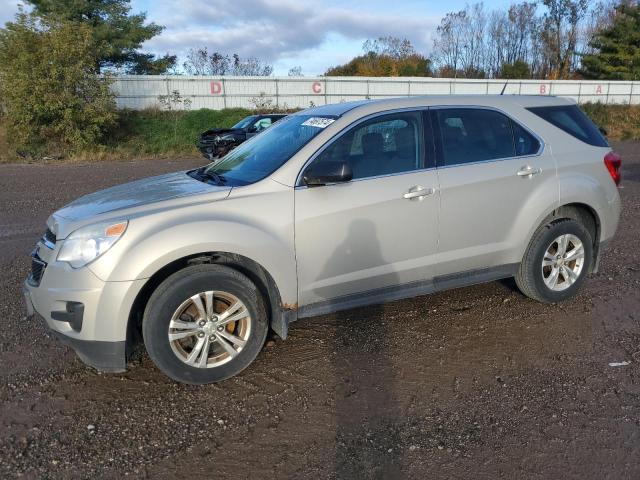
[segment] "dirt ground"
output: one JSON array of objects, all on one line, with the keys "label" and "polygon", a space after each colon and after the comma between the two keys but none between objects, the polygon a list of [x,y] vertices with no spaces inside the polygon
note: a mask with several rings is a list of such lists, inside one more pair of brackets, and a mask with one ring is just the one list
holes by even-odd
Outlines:
[{"label": "dirt ground", "polygon": [[[124,374],[100,374],[84,366],[71,351],[57,344],[38,321],[26,320],[20,286],[30,268],[28,254],[44,229],[48,214],[81,194],[124,181],[199,164],[199,160],[93,164],[86,166],[0,165],[0,477],[53,478],[183,478],[317,478],[632,479],[640,476],[640,144],[621,143],[614,145],[624,158],[623,216],[618,234],[604,257],[600,273],[593,275],[576,299],[557,305],[542,305],[520,295],[511,281],[497,282],[300,321],[291,327],[289,339],[265,348],[254,364],[237,377],[212,386],[196,387],[171,383],[141,351]],[[610,367],[609,362],[631,362],[628,366]]]}]

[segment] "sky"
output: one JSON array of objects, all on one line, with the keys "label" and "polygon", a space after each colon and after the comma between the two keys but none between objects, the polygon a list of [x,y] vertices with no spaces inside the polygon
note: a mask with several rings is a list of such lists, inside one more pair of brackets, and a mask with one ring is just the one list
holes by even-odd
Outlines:
[{"label": "sky", "polygon": [[[181,64],[189,49],[206,46],[210,50],[229,54],[238,53],[242,57],[257,57],[274,66],[274,75],[286,75],[290,68],[300,66],[305,76],[323,74],[329,67],[341,64],[362,53],[362,44],[366,39],[389,35],[409,39],[420,53],[429,54],[435,29],[446,12],[462,10],[468,0],[431,1],[427,0],[328,0],[322,1],[300,0],[132,0],[132,13],[147,12],[147,19],[165,27],[163,33],[143,44],[143,50],[158,54],[177,54]],[[0,0],[0,23],[11,20],[18,8],[19,0]],[[486,9],[506,8],[513,0],[485,0]]]}]

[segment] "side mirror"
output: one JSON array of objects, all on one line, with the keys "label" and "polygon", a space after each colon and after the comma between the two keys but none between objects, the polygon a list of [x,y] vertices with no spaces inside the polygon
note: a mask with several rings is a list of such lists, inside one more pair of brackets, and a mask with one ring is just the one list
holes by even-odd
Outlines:
[{"label": "side mirror", "polygon": [[351,181],[353,177],[353,173],[350,165],[345,162],[337,162],[321,161],[310,166],[305,172],[303,176],[303,180],[308,187],[319,186],[334,183],[342,183]]}]

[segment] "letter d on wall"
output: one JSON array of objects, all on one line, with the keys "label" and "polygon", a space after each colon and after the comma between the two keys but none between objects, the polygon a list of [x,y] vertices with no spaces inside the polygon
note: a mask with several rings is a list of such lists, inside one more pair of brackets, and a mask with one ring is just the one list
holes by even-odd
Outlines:
[{"label": "letter d on wall", "polygon": [[211,94],[217,95],[222,93],[222,83],[218,81],[212,81],[210,84],[210,88]]}]

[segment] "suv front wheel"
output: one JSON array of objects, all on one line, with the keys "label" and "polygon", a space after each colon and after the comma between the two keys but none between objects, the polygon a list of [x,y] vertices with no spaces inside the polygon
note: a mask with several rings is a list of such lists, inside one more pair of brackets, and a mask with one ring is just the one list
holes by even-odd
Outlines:
[{"label": "suv front wheel", "polygon": [[532,239],[515,278],[517,284],[522,293],[529,297],[542,302],[551,303],[564,300],[574,295],[582,284],[591,268],[593,257],[593,239],[588,230],[576,220],[564,218],[542,226],[537,230]]},{"label": "suv front wheel", "polygon": [[256,358],[264,343],[268,329],[267,317],[262,297],[255,286],[248,278],[237,271],[224,266],[209,264],[189,266],[173,274],[160,284],[151,297],[145,311],[142,328],[144,341],[148,354],[159,369],[175,380],[186,383],[202,384],[220,381],[235,375],[244,369]]}]

